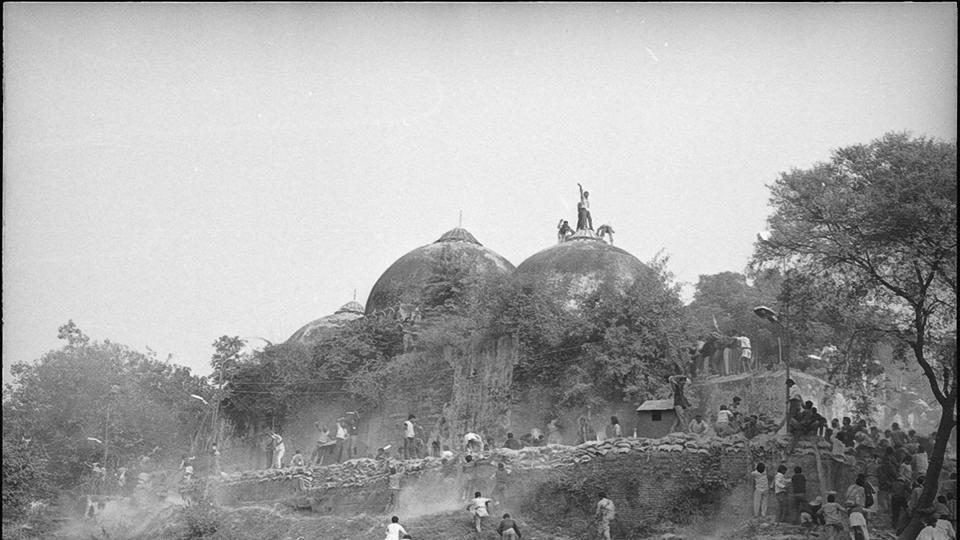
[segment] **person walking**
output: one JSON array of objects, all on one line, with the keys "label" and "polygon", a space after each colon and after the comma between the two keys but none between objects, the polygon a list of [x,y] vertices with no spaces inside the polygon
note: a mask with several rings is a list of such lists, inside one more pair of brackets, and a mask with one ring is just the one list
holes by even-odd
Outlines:
[{"label": "person walking", "polygon": [[478,491],[474,493],[474,497],[467,508],[473,515],[475,531],[479,534],[481,531],[483,520],[484,518],[489,516],[489,505],[491,501],[489,498],[482,497],[481,492]]},{"label": "person walking", "polygon": [[790,496],[789,492],[790,482],[786,477],[787,467],[780,464],[774,477],[774,488],[777,501],[777,521],[784,523],[789,521],[789,506]]},{"label": "person walking", "polygon": [[750,475],[754,483],[753,498],[753,517],[765,517],[768,508],[769,480],[765,470],[765,463],[758,463],[755,469]]},{"label": "person walking", "polygon": [[597,530],[597,538],[604,540],[611,540],[610,525],[615,516],[615,504],[608,498],[605,493],[601,492],[598,495],[599,499],[595,511],[595,519]]},{"label": "person walking", "polygon": [[824,522],[824,528],[822,540],[840,540],[842,534],[845,528],[845,521],[843,509],[836,501],[836,495],[833,491],[827,494],[827,503],[822,506],[818,513],[822,518]]},{"label": "person walking", "polygon": [[399,473],[395,467],[389,467],[388,483],[389,495],[388,506],[389,512],[397,509],[399,505],[399,498],[401,487],[402,473]]},{"label": "person walking", "polygon": [[511,518],[510,513],[504,513],[501,521],[498,526],[497,531],[500,536],[505,540],[520,540],[521,534],[518,526],[515,520]]},{"label": "person walking", "polygon": [[800,512],[807,500],[806,491],[806,479],[800,466],[795,466],[794,473],[790,480],[791,489],[792,493],[790,522],[796,524],[800,524]]},{"label": "person walking", "polygon": [[400,540],[408,534],[402,525],[400,525],[398,516],[391,516],[391,523],[387,527],[386,535],[384,540]]}]

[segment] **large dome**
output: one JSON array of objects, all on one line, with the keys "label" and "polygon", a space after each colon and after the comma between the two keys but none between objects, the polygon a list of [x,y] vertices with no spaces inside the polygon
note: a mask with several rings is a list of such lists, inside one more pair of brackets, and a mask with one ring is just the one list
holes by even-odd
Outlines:
[{"label": "large dome", "polygon": [[557,299],[569,304],[579,297],[597,290],[600,285],[606,283],[622,288],[628,287],[639,278],[652,275],[653,271],[631,254],[596,237],[588,231],[578,231],[576,235],[558,244],[545,249],[531,256],[518,266],[515,273],[516,278],[522,282],[538,286],[550,286],[565,289],[563,298]]},{"label": "large dome", "polygon": [[304,344],[310,344],[315,342],[325,335],[333,331],[347,322],[364,316],[364,307],[356,301],[352,301],[345,304],[334,313],[311,322],[307,324],[295,332],[287,341],[288,343],[297,342]]},{"label": "large dome", "polygon": [[472,234],[461,228],[455,228],[445,233],[435,242],[418,248],[402,256],[385,271],[372,288],[366,304],[366,313],[370,314],[389,308],[393,308],[402,303],[420,305],[425,286],[440,266],[449,262],[458,265],[472,277],[481,279],[508,274],[514,270],[514,266],[502,256],[480,244]]}]

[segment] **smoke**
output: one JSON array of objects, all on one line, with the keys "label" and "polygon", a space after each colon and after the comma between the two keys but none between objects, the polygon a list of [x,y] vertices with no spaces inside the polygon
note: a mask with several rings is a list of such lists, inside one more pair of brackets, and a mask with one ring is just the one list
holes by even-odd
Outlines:
[{"label": "smoke", "polygon": [[401,516],[405,519],[411,519],[422,516],[456,510],[465,510],[469,502],[464,496],[466,492],[465,482],[454,475],[444,477],[438,474],[428,474],[406,486],[403,486],[400,492],[398,505],[392,513]]},{"label": "smoke", "polygon": [[[152,526],[159,516],[172,508],[179,507],[172,501],[158,502],[146,504],[135,504],[131,498],[94,497],[88,502],[85,497],[79,507],[83,513],[75,515],[64,522],[54,535],[58,538],[88,540],[92,538],[133,538],[142,535]],[[93,509],[93,517],[86,516],[91,505]]]}]

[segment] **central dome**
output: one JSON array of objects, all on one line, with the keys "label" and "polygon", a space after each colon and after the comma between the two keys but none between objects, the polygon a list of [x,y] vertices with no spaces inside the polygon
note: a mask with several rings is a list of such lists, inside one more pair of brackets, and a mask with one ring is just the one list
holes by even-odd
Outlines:
[{"label": "central dome", "polygon": [[425,287],[433,276],[446,265],[453,264],[458,270],[462,270],[469,277],[482,280],[508,274],[514,270],[514,266],[499,254],[485,247],[467,230],[460,228],[454,228],[441,236],[437,241],[415,249],[402,256],[387,269],[374,285],[366,303],[366,313],[370,314],[403,304],[421,305]]},{"label": "central dome", "polygon": [[575,303],[576,299],[597,290],[601,284],[612,284],[623,290],[638,279],[653,276],[653,271],[631,254],[590,234],[581,234],[577,235],[532,255],[518,266],[515,273],[517,279],[533,286],[543,286],[558,287],[564,291],[564,298],[557,298],[568,305]]}]

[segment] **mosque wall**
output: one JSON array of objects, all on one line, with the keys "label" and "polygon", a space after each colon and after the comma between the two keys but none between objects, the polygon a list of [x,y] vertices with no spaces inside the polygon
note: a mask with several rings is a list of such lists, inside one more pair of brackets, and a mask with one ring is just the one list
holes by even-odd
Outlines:
[{"label": "mosque wall", "polygon": [[[398,510],[401,516],[464,508],[466,491],[477,490],[497,501],[496,512],[510,512],[520,517],[533,516],[573,532],[591,524],[597,493],[603,491],[617,504],[617,537],[624,538],[648,525],[666,520],[683,521],[693,512],[722,512],[725,518],[749,518],[752,480],[748,477],[758,460],[767,464],[770,478],[781,462],[791,470],[799,465],[807,478],[809,497],[821,494],[816,461],[811,444],[799,444],[789,456],[785,453],[789,439],[769,437],[749,441],[736,437],[723,439],[673,435],[660,439],[620,439],[571,447],[526,448],[520,451],[499,450],[485,455],[480,461],[485,470],[473,476],[463,473],[460,462],[445,463],[436,458],[392,463],[404,474]],[[386,513],[390,495],[387,483],[388,462],[362,459],[355,462],[309,470],[264,471],[226,480],[215,490],[219,504],[279,503],[325,516]],[[824,448],[821,453],[824,475],[831,489],[843,493],[857,472],[851,458],[834,459]],[[505,463],[510,473],[500,485],[490,477],[496,463]],[[691,505],[704,485],[708,507]],[[776,504],[771,499],[769,514],[776,513]]]},{"label": "mosque wall", "polygon": [[[738,396],[742,399],[740,411],[746,415],[765,413],[770,419],[781,420],[785,411],[786,401],[785,371],[779,370],[714,377],[703,380],[695,380],[688,386],[687,396],[692,404],[687,416],[700,413],[707,422],[714,422],[720,405],[731,405],[733,397]],[[804,400],[811,400],[820,411],[826,403],[826,410],[820,413],[829,419],[835,398],[828,382],[797,371],[791,371],[791,377],[796,383]]]}]

